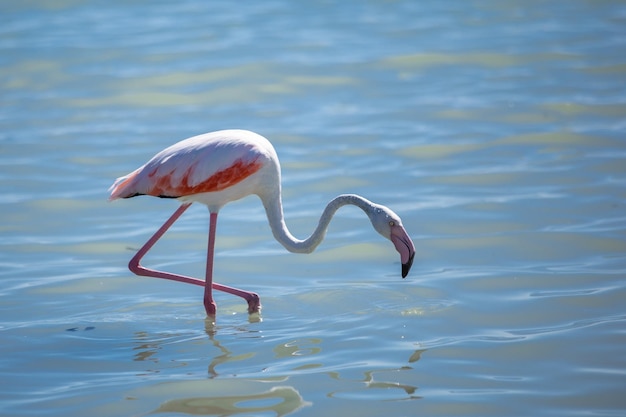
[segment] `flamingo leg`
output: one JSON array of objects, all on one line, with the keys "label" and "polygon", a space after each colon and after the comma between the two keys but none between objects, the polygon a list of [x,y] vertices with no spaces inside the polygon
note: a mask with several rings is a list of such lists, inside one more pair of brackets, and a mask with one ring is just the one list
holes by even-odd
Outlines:
[{"label": "flamingo leg", "polygon": [[213,269],[214,253],[217,217],[218,212],[210,212],[210,221],[208,238],[207,253],[206,272],[204,292],[204,304],[206,312],[209,317],[216,315],[216,305],[213,299],[212,293],[213,285],[212,274],[213,276]]},{"label": "flamingo leg", "polygon": [[[187,209],[192,203],[188,203],[180,206],[171,216],[144,245],[139,250],[128,264],[130,271],[140,276],[145,276],[172,280],[201,286],[205,287],[205,308],[208,315],[215,315],[215,304],[213,303],[212,314],[207,306],[207,293],[209,293],[208,299],[212,302],[211,288],[244,298],[248,304],[248,309],[249,313],[254,313],[259,311],[261,307],[258,294],[212,282],[212,271],[217,213],[211,215],[211,222],[209,232],[209,246],[207,256],[207,281],[200,279],[147,268],[141,265],[140,262],[145,255],[173,224]],[[209,287],[206,282],[211,282]]]},{"label": "flamingo leg", "polygon": [[135,273],[136,275],[160,278],[204,286],[204,281],[199,279],[152,269],[145,267],[140,264],[141,260],[145,255],[172,225],[185,211],[191,204],[182,204],[171,216],[143,246],[138,251],[130,261],[128,266],[131,272]]},{"label": "flamingo leg", "polygon": [[215,304],[212,298],[212,289],[222,291],[245,299],[248,304],[248,311],[250,314],[259,312],[261,307],[260,298],[256,293],[239,289],[216,283],[212,281],[216,229],[217,223],[217,212],[211,212],[210,216],[209,235],[207,254],[206,277],[205,281],[204,304],[208,315],[215,315]]}]

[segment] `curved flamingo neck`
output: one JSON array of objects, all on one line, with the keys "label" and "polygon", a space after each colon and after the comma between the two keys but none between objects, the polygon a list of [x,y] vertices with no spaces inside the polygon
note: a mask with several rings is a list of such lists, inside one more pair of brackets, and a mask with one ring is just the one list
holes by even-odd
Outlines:
[{"label": "curved flamingo neck", "polygon": [[354,205],[360,208],[369,216],[370,211],[374,209],[375,204],[358,195],[352,194],[339,195],[329,202],[325,208],[319,220],[317,227],[309,237],[303,240],[298,239],[291,234],[286,225],[284,219],[280,189],[279,191],[268,198],[262,198],[272,232],[276,240],[284,246],[288,251],[296,253],[311,253],[323,240],[330,221],[337,210],[344,205]]}]

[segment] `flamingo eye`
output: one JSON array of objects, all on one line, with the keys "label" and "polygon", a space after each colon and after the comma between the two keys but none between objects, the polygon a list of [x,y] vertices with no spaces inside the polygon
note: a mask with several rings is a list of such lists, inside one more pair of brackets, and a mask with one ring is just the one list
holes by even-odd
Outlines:
[{"label": "flamingo eye", "polygon": [[396,223],[392,220],[390,221],[389,222],[389,226],[393,227],[395,224]]}]

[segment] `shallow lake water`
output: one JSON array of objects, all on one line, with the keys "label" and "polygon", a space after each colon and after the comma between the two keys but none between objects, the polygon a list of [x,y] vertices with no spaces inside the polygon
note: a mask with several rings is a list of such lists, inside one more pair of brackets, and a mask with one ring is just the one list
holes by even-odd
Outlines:
[{"label": "shallow lake water", "polygon": [[[0,415],[13,416],[287,416],[487,416],[623,415],[626,411],[626,273],[626,3],[619,1],[313,2],[141,1],[126,2],[32,1],[0,5]],[[290,230],[300,238],[311,233],[325,204],[338,193],[359,193],[398,212],[418,248],[412,271],[403,281],[394,247],[377,234],[359,209],[343,208],[337,214],[322,245],[311,255],[288,254],[272,237],[260,201],[252,196],[224,207],[219,217],[215,272],[216,281],[259,292],[264,307],[260,316],[249,316],[241,299],[217,293],[217,322],[206,321],[200,287],[135,276],[125,267],[132,255],[177,207],[178,202],[145,197],[109,203],[107,189],[115,178],[130,172],[164,147],[192,135],[225,128],[246,128],[270,138],[282,162],[285,212]],[[206,208],[193,205],[146,258],[146,265],[199,277],[203,276],[208,218]]]}]

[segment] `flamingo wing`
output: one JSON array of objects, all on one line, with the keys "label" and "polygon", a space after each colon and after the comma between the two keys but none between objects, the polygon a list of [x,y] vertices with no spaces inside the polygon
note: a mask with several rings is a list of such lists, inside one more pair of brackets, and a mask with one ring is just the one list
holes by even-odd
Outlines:
[{"label": "flamingo wing", "polygon": [[193,137],[177,143],[161,151],[143,166],[123,177],[118,178],[111,188],[111,200],[119,198],[128,198],[140,195],[148,195],[167,198],[175,198],[202,193],[221,191],[234,185],[256,172],[262,167],[264,158],[260,158],[264,153],[262,147],[245,134],[234,134],[235,131],[219,131]]}]

